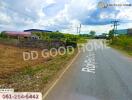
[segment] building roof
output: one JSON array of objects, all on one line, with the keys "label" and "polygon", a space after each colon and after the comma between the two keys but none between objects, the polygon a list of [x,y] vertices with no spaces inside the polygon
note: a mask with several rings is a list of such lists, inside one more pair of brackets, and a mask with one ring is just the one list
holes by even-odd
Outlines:
[{"label": "building roof", "polygon": [[121,35],[126,34],[127,34],[127,29],[118,29],[120,30],[116,30],[117,35],[118,34],[123,34]]},{"label": "building roof", "polygon": [[28,30],[24,30],[24,32],[53,32],[48,30],[35,29],[30,29]]},{"label": "building roof", "polygon": [[31,36],[31,32],[24,32],[12,31],[4,31],[5,34],[11,36],[17,36],[30,37]]}]

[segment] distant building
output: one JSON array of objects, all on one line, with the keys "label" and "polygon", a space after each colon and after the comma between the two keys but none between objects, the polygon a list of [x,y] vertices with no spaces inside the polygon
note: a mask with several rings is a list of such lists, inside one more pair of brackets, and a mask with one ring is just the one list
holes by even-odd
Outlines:
[{"label": "distant building", "polygon": [[12,38],[21,39],[27,39],[38,40],[40,38],[36,35],[32,35],[32,33],[30,32],[25,32],[11,31],[3,31],[5,32],[1,32],[6,35],[7,35],[8,38]]},{"label": "distant building", "polygon": [[3,34],[5,34],[9,37],[19,37],[17,38],[21,37],[26,38],[31,37],[31,32],[24,32],[12,31],[4,31]]},{"label": "distant building", "polygon": [[40,38],[40,37],[34,34],[35,35],[31,35],[31,39],[34,40],[39,40]]},{"label": "distant building", "polygon": [[118,29],[120,30],[116,30],[115,33],[119,35],[127,35],[127,29]]},{"label": "distant building", "polygon": [[46,30],[34,29],[30,29],[28,30],[24,30],[24,32],[51,32],[53,31]]},{"label": "distant building", "polygon": [[127,33],[128,35],[132,35],[132,28],[128,28],[130,29],[127,29]]},{"label": "distant building", "polygon": [[116,34],[119,35],[132,35],[132,28],[128,28],[130,29],[122,29],[116,30]]}]

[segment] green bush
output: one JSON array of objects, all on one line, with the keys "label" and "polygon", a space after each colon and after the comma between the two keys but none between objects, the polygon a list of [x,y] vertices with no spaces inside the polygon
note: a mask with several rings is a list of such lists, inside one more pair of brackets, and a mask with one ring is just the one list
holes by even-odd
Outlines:
[{"label": "green bush", "polygon": [[6,36],[5,32],[1,32],[0,35],[1,38],[7,38],[7,34]]},{"label": "green bush", "polygon": [[66,46],[71,46],[75,48],[77,47],[77,43],[75,42],[70,41],[66,41]]},{"label": "green bush", "polygon": [[117,36],[119,37],[115,37],[113,40],[112,44],[115,45],[122,47],[124,49],[128,50],[132,50],[132,36]]},{"label": "green bush", "polygon": [[69,46],[70,45],[74,47],[76,47],[77,43],[84,43],[88,40],[85,40],[90,36],[86,34],[79,35],[69,34],[65,34],[58,32],[34,32],[32,33],[38,36],[43,40],[50,40],[48,41],[59,40],[65,42],[67,46],[68,45]]}]

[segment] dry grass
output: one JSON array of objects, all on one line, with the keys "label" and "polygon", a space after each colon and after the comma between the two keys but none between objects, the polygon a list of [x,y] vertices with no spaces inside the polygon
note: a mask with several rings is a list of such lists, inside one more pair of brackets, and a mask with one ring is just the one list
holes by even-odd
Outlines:
[{"label": "dry grass", "polygon": [[[51,84],[54,79],[58,77],[59,73],[63,70],[68,63],[75,55],[77,51],[73,54],[71,55],[66,54],[62,56],[57,56],[54,58],[50,58],[46,59],[39,57],[39,59],[32,61],[24,61],[22,56],[22,52],[25,51],[29,51],[33,49],[22,49],[15,47],[3,45],[0,45],[0,66],[0,87],[7,88],[14,88],[16,92],[17,91],[28,91],[32,92],[36,91],[41,92],[47,91],[46,90],[50,83]],[[36,49],[40,54],[41,50]]]},{"label": "dry grass", "polygon": [[[21,69],[22,69],[27,66],[37,65],[37,64],[45,62],[46,59],[45,59],[41,57],[40,56],[38,60],[31,61],[33,60],[25,61],[23,59],[23,52],[27,51],[36,50],[34,49],[22,49],[15,47],[5,45],[1,45],[0,43],[0,78],[5,78],[5,77],[14,73],[20,70]],[[36,49],[37,52],[38,50],[39,54],[41,50]]]}]

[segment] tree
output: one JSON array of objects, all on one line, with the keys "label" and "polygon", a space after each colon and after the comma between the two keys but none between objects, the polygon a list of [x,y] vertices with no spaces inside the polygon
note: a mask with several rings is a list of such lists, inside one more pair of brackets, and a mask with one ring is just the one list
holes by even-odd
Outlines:
[{"label": "tree", "polygon": [[108,36],[109,40],[111,40],[111,44],[113,44],[114,40],[114,30],[110,30],[109,33],[109,38]]},{"label": "tree", "polygon": [[5,31],[4,31],[0,33],[0,37],[3,38],[7,38],[7,34],[6,36]]},{"label": "tree", "polygon": [[0,32],[0,37],[2,37],[2,34]]},{"label": "tree", "polygon": [[91,32],[89,33],[91,37],[94,37],[96,34],[96,32],[92,30],[93,31],[89,31]]},{"label": "tree", "polygon": [[110,30],[109,33],[109,39],[113,39],[114,37],[114,30]]},{"label": "tree", "polygon": [[59,32],[53,32],[49,33],[49,38],[53,39],[54,40],[60,40],[64,38],[64,34],[63,34]]}]

